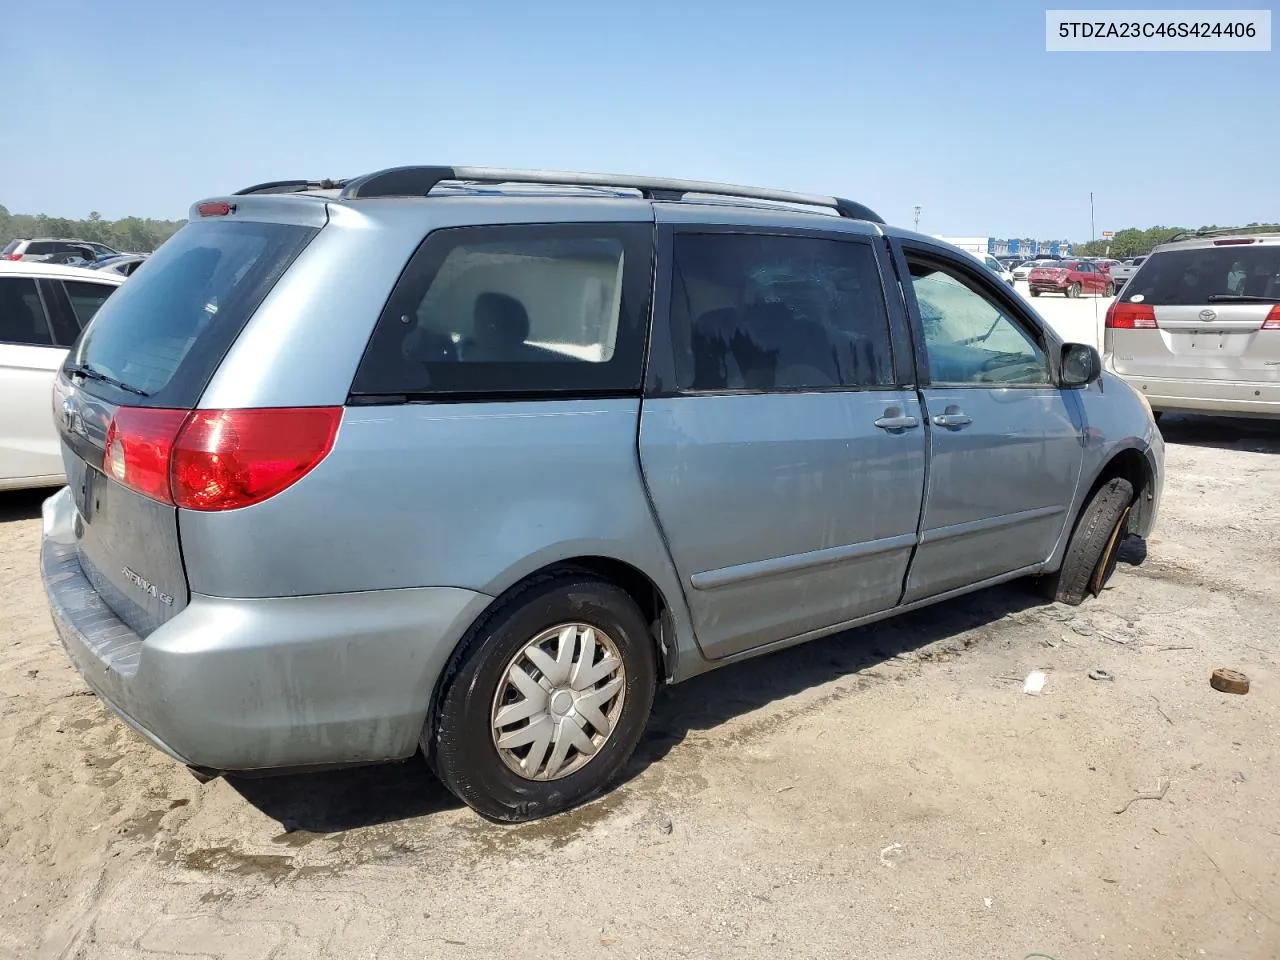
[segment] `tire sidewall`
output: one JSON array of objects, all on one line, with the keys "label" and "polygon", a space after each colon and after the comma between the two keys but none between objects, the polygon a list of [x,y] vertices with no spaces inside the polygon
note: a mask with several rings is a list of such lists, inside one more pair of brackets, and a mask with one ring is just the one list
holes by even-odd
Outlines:
[{"label": "tire sidewall", "polygon": [[[459,669],[442,692],[432,751],[437,772],[448,788],[484,816],[507,823],[532,819],[573,807],[605,791],[624,768],[647,724],[656,685],[656,666],[653,645],[642,615],[628,594],[612,584],[580,575],[552,580],[515,599],[514,604],[482,623],[468,644]],[[550,781],[530,781],[513,772],[500,758],[491,736],[492,701],[509,662],[532,637],[549,628],[567,622],[583,622],[607,633],[617,646],[625,667],[624,703],[619,722],[603,748],[584,767],[566,777]]]}]

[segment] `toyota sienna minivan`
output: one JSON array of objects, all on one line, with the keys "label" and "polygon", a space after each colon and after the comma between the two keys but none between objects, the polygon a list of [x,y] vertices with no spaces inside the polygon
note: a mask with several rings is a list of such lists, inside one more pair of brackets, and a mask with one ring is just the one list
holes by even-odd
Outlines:
[{"label": "toyota sienna minivan", "polygon": [[1150,531],[1161,494],[1163,443],[1141,394],[1102,368],[1093,346],[1062,342],[1019,295],[960,249],[886,224],[865,205],[833,197],[675,180],[474,168],[403,167],[344,181],[278,181],[194,204],[188,223],[92,318],[57,375],[53,401],[69,485],[44,504],[43,576],[58,634],[90,688],[140,734],[202,777],[405,759],[421,751],[447,787],[484,816],[507,822],[539,817],[587,800],[616,782],[643,732],[656,689],[726,664],[1020,577],[1067,604],[1098,593],[1114,570],[1120,540]]}]

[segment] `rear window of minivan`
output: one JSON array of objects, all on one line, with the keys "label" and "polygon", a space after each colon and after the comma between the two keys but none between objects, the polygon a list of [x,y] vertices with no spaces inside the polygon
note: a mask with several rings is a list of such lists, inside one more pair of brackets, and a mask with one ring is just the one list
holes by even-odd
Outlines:
[{"label": "rear window of minivan", "polygon": [[124,284],[96,313],[69,356],[69,364],[85,364],[147,396],[130,396],[130,404],[193,408],[223,356],[276,282],[319,229],[292,224],[246,221],[201,220],[183,227],[148,259],[148,269]]},{"label": "rear window of minivan", "polygon": [[1160,305],[1197,305],[1209,303],[1211,297],[1231,296],[1252,297],[1280,300],[1280,244],[1256,244],[1215,246],[1163,251],[1149,256],[1125,287],[1123,297],[1126,301]]},{"label": "rear window of minivan", "polygon": [[410,261],[383,310],[352,385],[351,395],[375,402],[380,397],[436,397],[488,399],[503,396],[599,394],[638,391],[642,373],[652,252],[652,225],[641,223],[582,223],[460,227],[437,230],[426,238]]}]

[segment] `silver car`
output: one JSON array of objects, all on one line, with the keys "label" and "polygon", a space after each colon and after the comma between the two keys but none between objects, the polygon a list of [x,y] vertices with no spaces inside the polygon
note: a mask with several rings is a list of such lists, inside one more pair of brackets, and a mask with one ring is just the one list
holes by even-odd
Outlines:
[{"label": "silver car", "polygon": [[55,400],[69,485],[44,505],[43,574],[57,632],[88,684],[138,732],[201,776],[403,759],[421,750],[448,788],[486,817],[509,822],[539,817],[584,801],[614,784],[642,735],[657,688],[739,660],[1017,578],[1032,577],[1048,597],[1075,604],[1104,586],[1124,536],[1150,531],[1162,488],[1163,442],[1139,393],[1102,371],[1096,349],[1061,342],[1020,297],[966,253],[886,224],[864,205],[837,198],[685,181],[469,168],[408,167],[341,181],[271,183],[195,204],[188,223],[98,312],[59,372]]},{"label": "silver car", "polygon": [[1111,267],[1110,272],[1112,278],[1115,282],[1117,289],[1122,289],[1124,285],[1137,271],[1146,258],[1145,256],[1138,256],[1121,262]]},{"label": "silver car", "polygon": [[1106,366],[1142,391],[1158,416],[1165,411],[1273,418],[1280,417],[1280,227],[1257,230],[1216,230],[1184,235],[1156,248],[1129,281],[1106,315],[1104,345]]}]

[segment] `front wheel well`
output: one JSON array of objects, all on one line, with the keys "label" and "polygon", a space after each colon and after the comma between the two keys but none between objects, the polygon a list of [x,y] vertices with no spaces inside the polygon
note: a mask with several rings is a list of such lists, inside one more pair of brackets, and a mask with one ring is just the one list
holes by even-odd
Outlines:
[{"label": "front wheel well", "polygon": [[1083,502],[1087,504],[1101,487],[1111,479],[1122,478],[1128,481],[1134,490],[1134,503],[1129,517],[1127,534],[1137,534],[1144,526],[1144,522],[1153,504],[1152,475],[1150,466],[1146,458],[1140,451],[1131,448],[1119,452],[1109,460],[1096,479]]}]

